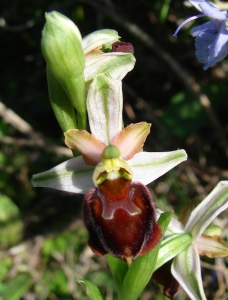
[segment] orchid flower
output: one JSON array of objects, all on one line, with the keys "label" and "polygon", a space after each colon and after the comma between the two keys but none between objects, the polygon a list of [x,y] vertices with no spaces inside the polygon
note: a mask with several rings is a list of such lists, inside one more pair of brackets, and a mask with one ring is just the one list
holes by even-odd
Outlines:
[{"label": "orchid flower", "polygon": [[212,65],[220,61],[226,57],[228,53],[228,15],[227,11],[221,11],[217,8],[209,3],[205,0],[189,0],[202,14],[195,16],[190,17],[186,20],[179,26],[174,34],[176,37],[180,29],[188,22],[196,19],[202,17],[207,17],[211,18],[211,20],[203,24],[193,28],[190,33],[196,38],[195,44],[196,46],[196,55],[200,62],[205,63],[204,70],[208,69]]},{"label": "orchid flower", "polygon": [[143,152],[143,145],[150,130],[150,125],[145,122],[130,125],[123,129],[122,109],[123,103],[121,81],[112,79],[104,74],[100,74],[95,77],[88,92],[87,101],[87,108],[91,133],[84,130],[72,129],[65,133],[65,141],[67,146],[81,152],[82,156],[73,158],[45,172],[33,176],[32,182],[35,187],[48,187],[70,192],[86,194],[84,200],[84,220],[90,235],[89,245],[96,254],[101,255],[109,253],[118,258],[125,260],[130,264],[134,258],[147,252],[157,245],[161,237],[161,230],[156,221],[154,205],[149,191],[145,186],[185,160],[187,156],[185,150],[178,150],[170,152]]},{"label": "orchid flower", "polygon": [[[208,227],[219,214],[228,208],[228,181],[221,181],[212,191],[191,213],[185,226],[175,219],[170,222],[160,249],[156,268],[159,268],[163,264],[173,258],[171,269],[172,274],[192,300],[206,300],[201,275],[200,259],[199,255],[205,255],[211,258],[228,256],[228,246],[217,234],[217,232],[208,234],[207,229]],[[162,211],[157,209],[157,217],[159,217]]]}]

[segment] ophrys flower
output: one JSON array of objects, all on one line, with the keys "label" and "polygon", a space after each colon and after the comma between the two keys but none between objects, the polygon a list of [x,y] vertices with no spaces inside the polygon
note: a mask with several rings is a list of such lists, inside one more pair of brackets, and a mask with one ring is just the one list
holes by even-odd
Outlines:
[{"label": "ophrys flower", "polygon": [[59,165],[48,171],[33,176],[33,185],[54,188],[71,192],[86,194],[84,201],[84,210],[85,222],[90,234],[89,244],[94,252],[101,255],[109,253],[130,263],[134,258],[151,250],[158,242],[161,236],[160,229],[156,222],[154,206],[150,193],[144,185],[148,184],[168,171],[187,158],[185,151],[181,150],[169,152],[143,152],[143,146],[151,126],[145,122],[130,125],[123,129],[122,110],[123,101],[121,81],[111,79],[103,74],[95,77],[88,92],[87,101],[87,108],[91,133],[84,130],[72,129],[65,132],[66,145],[81,152],[82,156],[71,159]]}]

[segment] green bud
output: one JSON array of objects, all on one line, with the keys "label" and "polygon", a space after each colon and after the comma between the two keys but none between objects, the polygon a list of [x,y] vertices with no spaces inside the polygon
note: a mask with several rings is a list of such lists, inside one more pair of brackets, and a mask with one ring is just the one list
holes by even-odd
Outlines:
[{"label": "green bud", "polygon": [[63,15],[57,12],[53,12],[49,13],[46,13],[46,22],[42,34],[42,50],[44,57],[51,72],[62,86],[73,105],[77,109],[79,128],[86,128],[86,112],[85,89],[84,71],[85,65],[85,59],[82,47],[82,41],[80,33],[76,25],[69,19]]},{"label": "green bud", "polygon": [[204,232],[204,234],[208,235],[209,236],[215,236],[213,235],[221,236],[222,232],[222,231],[221,227],[218,226],[214,224],[210,224],[206,229]]}]

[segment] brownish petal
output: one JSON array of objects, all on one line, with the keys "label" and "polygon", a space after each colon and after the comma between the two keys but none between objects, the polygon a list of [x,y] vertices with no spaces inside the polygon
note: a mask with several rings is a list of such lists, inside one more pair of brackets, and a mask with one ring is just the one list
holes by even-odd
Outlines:
[{"label": "brownish petal", "polygon": [[112,139],[111,144],[112,144],[118,147],[120,151],[123,158],[123,159],[128,160],[132,158],[136,153],[141,152],[143,151],[143,147],[146,139],[150,131],[151,124],[149,124],[145,122],[139,122],[141,123],[131,124],[126,127],[120,132]]},{"label": "brownish petal", "polygon": [[95,165],[101,160],[101,156],[104,149],[106,145],[95,137],[95,136],[84,130],[72,129],[71,129],[64,133],[65,137],[65,143],[69,148],[74,149],[82,153],[83,158],[86,164],[91,165]]},{"label": "brownish petal", "polygon": [[218,257],[223,257],[228,256],[228,246],[220,237],[216,235],[212,236],[208,236],[208,235],[203,234],[197,239],[196,243],[199,254],[203,256],[204,255],[205,255],[211,258]]}]

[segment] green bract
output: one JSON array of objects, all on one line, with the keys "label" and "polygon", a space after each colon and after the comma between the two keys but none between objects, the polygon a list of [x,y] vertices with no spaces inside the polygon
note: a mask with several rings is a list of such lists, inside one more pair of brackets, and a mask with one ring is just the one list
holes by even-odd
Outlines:
[{"label": "green bract", "polygon": [[82,47],[82,41],[80,33],[75,24],[69,19],[63,15],[57,12],[46,13],[46,23],[43,30],[42,37],[42,50],[44,57],[51,72],[56,78],[64,89],[72,104],[77,109],[79,122],[81,126],[83,128],[86,121],[85,115],[86,111],[85,92],[85,82],[84,77],[85,59]]},{"label": "green bract", "polygon": [[59,124],[63,132],[73,128],[77,128],[77,124],[75,114],[75,110],[73,105],[72,104],[63,88],[59,82],[52,73],[48,65],[47,68],[47,75],[48,85],[49,97],[54,113]]}]

